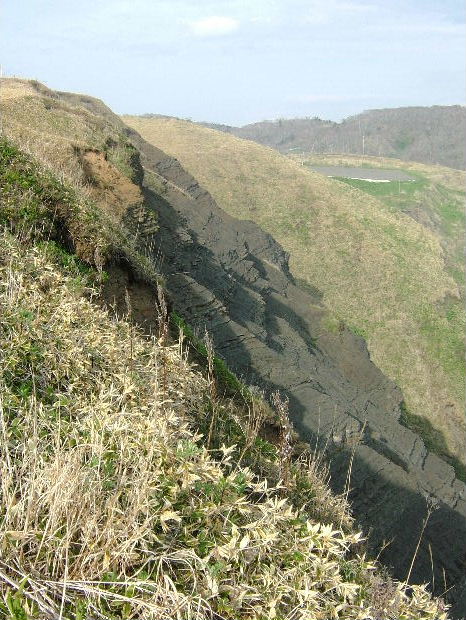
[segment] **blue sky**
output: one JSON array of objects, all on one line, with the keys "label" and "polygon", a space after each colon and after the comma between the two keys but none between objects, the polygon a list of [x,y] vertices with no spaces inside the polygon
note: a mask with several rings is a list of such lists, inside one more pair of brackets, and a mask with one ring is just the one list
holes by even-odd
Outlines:
[{"label": "blue sky", "polygon": [[55,89],[87,93],[101,98],[118,113],[159,113],[201,120],[238,124],[281,117],[316,116],[337,120],[365,109],[409,105],[464,104],[466,83],[465,58],[465,11],[462,0],[152,0],[3,0],[0,15],[0,55],[4,74],[35,78]]}]

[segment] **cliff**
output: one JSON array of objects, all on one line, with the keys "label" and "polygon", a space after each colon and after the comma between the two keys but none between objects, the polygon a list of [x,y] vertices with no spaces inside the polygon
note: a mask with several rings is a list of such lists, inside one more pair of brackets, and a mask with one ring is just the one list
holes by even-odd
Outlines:
[{"label": "cliff", "polygon": [[[351,500],[356,518],[369,532],[370,545],[377,550],[384,541],[389,542],[381,556],[400,579],[409,575],[415,583],[431,581],[433,561],[437,591],[445,590],[443,574],[458,616],[466,612],[464,580],[466,528],[466,486],[455,478],[452,468],[428,452],[420,438],[400,424],[402,393],[370,360],[364,341],[342,326],[334,333],[325,329],[325,311],[318,292],[304,291],[295,284],[288,268],[287,255],[273,238],[253,223],[236,220],[220,209],[206,191],[172,158],[144,141],[138,134],[126,126],[94,99],[61,93],[43,94],[28,104],[40,110],[42,126],[36,139],[39,144],[46,124],[50,150],[63,152],[79,161],[84,175],[92,183],[91,188],[111,216],[123,224],[146,262],[163,275],[170,305],[202,336],[206,328],[212,338],[216,351],[247,384],[260,386],[268,394],[278,389],[288,400],[291,419],[302,438],[326,453],[331,464],[333,489],[345,492]],[[118,211],[113,213],[115,202],[106,201],[101,159],[88,157],[84,166],[82,157],[93,151],[104,153],[103,143],[110,152],[102,161],[115,161],[122,170],[128,165],[134,182],[142,180],[141,195],[119,203]],[[135,302],[141,301],[139,279],[124,267],[129,259],[119,260],[114,257],[103,263],[110,276],[106,299],[117,309],[133,291]],[[28,127],[21,119],[22,100],[4,109],[5,131],[21,141],[28,132]],[[134,318],[147,333],[156,325],[157,308],[154,294],[149,292],[145,302],[135,309]],[[87,142],[71,133],[68,124],[49,123],[48,104],[60,118],[64,115],[76,123],[84,122]],[[422,529],[422,536],[418,553],[415,549]],[[416,553],[414,565],[410,572],[410,561]],[[124,145],[125,159],[118,158]]]}]

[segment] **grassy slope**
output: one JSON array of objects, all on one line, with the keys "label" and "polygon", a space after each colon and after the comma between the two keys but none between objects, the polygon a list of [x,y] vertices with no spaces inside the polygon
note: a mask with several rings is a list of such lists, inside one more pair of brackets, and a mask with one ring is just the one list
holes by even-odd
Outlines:
[{"label": "grassy slope", "polygon": [[121,129],[103,117],[93,115],[84,108],[71,105],[57,98],[53,92],[39,84],[18,80],[5,79],[0,82],[0,95],[3,131],[5,135],[10,136],[27,151],[32,153],[48,167],[52,168],[59,177],[82,186],[86,181],[82,168],[76,165],[77,149],[94,149],[104,152],[108,160],[116,166],[121,172],[130,177],[133,173],[131,166],[131,157],[134,151]]},{"label": "grassy slope", "polygon": [[[459,283],[447,271],[444,252],[439,235],[383,201],[337,181],[325,178],[267,148],[188,122],[171,119],[124,117],[125,121],[136,129],[148,140],[176,157],[204,185],[227,212],[244,219],[253,219],[276,238],[290,254],[290,264],[293,275],[323,290],[325,303],[336,315],[366,337],[373,361],[402,387],[409,411],[428,419],[433,426],[444,434],[450,450],[463,460],[466,429],[464,414],[464,371],[462,329],[464,312],[456,302],[460,294]],[[460,188],[461,173],[422,167],[427,189],[441,177],[443,183],[454,192]],[[459,315],[452,320],[437,307],[443,307],[445,299],[452,300]]]},{"label": "grassy slope", "polygon": [[349,179],[339,179],[344,182],[382,200],[392,210],[406,213],[433,231],[440,241],[445,251],[447,272],[457,281],[461,292],[464,296],[465,267],[464,260],[464,240],[466,223],[465,212],[465,173],[439,166],[430,166],[412,162],[408,163],[388,158],[332,155],[309,156],[303,155],[294,159],[305,165],[340,165],[407,170],[408,165],[410,175],[416,177],[416,182],[371,183]]},{"label": "grassy slope", "polygon": [[[464,308],[465,298],[465,279],[464,240],[466,232],[464,174],[457,171],[439,166],[434,167],[416,163],[409,163],[409,175],[416,177],[416,182],[404,182],[374,183],[353,179],[343,178],[339,180],[381,200],[392,211],[405,213],[431,230],[439,240],[445,253],[445,270],[458,283],[460,298],[449,297],[436,305],[434,320],[426,315],[424,325],[424,333],[428,338],[432,355],[451,355],[443,361],[454,371],[456,364],[461,373],[464,366],[464,334],[466,329]],[[343,165],[361,167],[399,169],[406,170],[406,162],[386,158],[339,155],[302,155],[294,158],[305,165]],[[420,417],[406,411],[402,420],[413,430],[421,433],[430,449],[438,453],[444,452],[443,438],[436,435],[432,426]],[[464,481],[466,469],[456,464],[457,473]],[[439,315],[442,321],[436,320]]]},{"label": "grassy slope", "polygon": [[[416,620],[447,617],[440,607],[418,586],[409,599],[403,586],[381,577],[357,551],[359,535],[351,532],[351,522],[341,501],[331,496],[310,464],[287,465],[286,488],[276,486],[285,466],[275,449],[252,433],[256,410],[244,411],[233,403],[216,398],[212,382],[189,365],[181,343],[146,338],[126,320],[116,320],[92,303],[105,274],[80,260],[59,243],[80,233],[91,247],[108,247],[107,260],[126,251],[124,234],[116,235],[97,205],[76,189],[65,185],[4,139],[0,140],[0,188],[2,192],[0,242],[0,429],[0,547],[0,617],[18,620],[68,618],[204,620],[215,610],[217,618],[363,618],[371,614]],[[217,421],[208,446],[195,429],[209,426],[213,414]],[[133,268],[145,269],[144,257],[132,256]],[[335,525],[323,526],[315,517],[322,514]],[[267,472],[267,483],[253,472]],[[240,454],[249,468],[239,465]]]}]

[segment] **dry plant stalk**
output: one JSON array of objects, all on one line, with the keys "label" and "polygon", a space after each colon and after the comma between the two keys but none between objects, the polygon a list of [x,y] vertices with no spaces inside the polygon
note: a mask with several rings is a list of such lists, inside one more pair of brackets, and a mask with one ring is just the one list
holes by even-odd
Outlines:
[{"label": "dry plant stalk", "polygon": [[169,332],[169,316],[167,303],[165,294],[162,287],[158,283],[156,288],[157,292],[157,307],[159,338],[162,344],[166,344]]},{"label": "dry plant stalk", "polygon": [[[406,578],[406,582],[409,583],[411,575],[415,562],[424,533],[433,512],[436,508],[433,504],[428,502],[427,507],[427,512],[426,516],[423,520],[422,526],[419,535],[415,550],[410,564]],[[432,565],[432,574],[433,572],[433,563]],[[432,561],[432,554],[431,556],[431,563]],[[430,544],[429,547],[430,550]]]},{"label": "dry plant stalk", "polygon": [[279,457],[280,477],[282,480],[285,488],[288,488],[290,476],[290,472],[292,451],[292,441],[293,429],[289,417],[289,412],[288,408],[289,402],[288,398],[282,398],[278,391],[272,394],[272,403],[278,416],[280,427],[279,452]]},{"label": "dry plant stalk", "polygon": [[250,402],[247,402],[247,415],[245,429],[243,428],[244,420],[238,421],[244,433],[244,447],[238,459],[237,466],[240,466],[246,453],[253,447],[260,432],[267,418],[267,414],[264,401],[260,402],[257,393]]},{"label": "dry plant stalk", "polygon": [[207,362],[208,380],[211,409],[211,417],[206,445],[208,450],[210,448],[213,434],[215,431],[215,426],[217,421],[218,409],[218,400],[214,362],[214,351],[212,339],[206,329],[204,337],[204,342],[207,354]]}]

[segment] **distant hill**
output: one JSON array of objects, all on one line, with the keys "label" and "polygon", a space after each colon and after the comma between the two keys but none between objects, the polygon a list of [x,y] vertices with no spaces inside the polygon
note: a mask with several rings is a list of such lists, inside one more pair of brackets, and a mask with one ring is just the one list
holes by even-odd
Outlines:
[{"label": "distant hill", "polygon": [[394,157],[403,160],[432,164],[439,164],[458,169],[466,169],[466,107],[458,105],[451,106],[411,107],[370,110],[348,118],[339,123],[313,118],[282,119],[274,121],[264,121],[240,127],[202,123],[207,127],[232,134],[276,149],[285,154],[292,152],[317,154],[322,153],[364,154],[372,156]]}]

